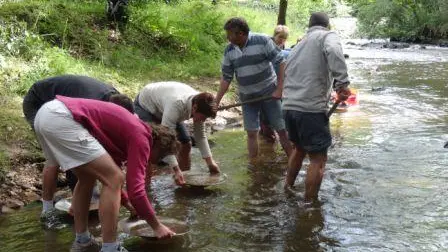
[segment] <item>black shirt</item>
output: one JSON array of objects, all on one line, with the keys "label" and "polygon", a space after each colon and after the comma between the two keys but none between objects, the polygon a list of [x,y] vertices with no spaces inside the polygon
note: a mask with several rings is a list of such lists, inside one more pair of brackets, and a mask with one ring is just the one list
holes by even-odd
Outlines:
[{"label": "black shirt", "polygon": [[69,97],[92,99],[105,101],[109,100],[110,95],[119,93],[115,88],[100,81],[86,76],[70,75],[63,75],[45,79],[37,82],[31,87],[24,99],[24,102],[32,103],[34,108],[38,109],[45,103],[54,99],[56,95],[61,95]]}]

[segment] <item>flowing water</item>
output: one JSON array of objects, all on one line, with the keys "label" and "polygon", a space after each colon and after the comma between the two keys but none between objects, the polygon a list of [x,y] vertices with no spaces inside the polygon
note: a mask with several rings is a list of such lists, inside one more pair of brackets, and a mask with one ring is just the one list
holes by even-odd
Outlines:
[{"label": "flowing water", "polygon": [[[263,154],[257,165],[249,166],[246,158],[245,135],[240,128],[216,133],[211,137],[216,143],[212,151],[222,170],[229,176],[225,184],[203,190],[181,189],[174,186],[169,175],[153,177],[151,193],[152,201],[159,215],[178,219],[186,222],[190,228],[190,234],[182,242],[171,244],[149,244],[139,239],[126,239],[125,235],[120,235],[129,251],[377,251],[448,251],[448,149],[443,148],[444,142],[448,140],[448,50],[430,47],[423,49],[416,47],[398,50],[380,49],[357,46],[346,46],[345,53],[350,55],[348,62],[353,87],[359,91],[359,105],[351,108],[347,113],[334,114],[330,121],[335,142],[329,153],[329,158],[318,204],[311,208],[303,208],[300,196],[288,196],[282,190],[286,160],[281,151],[272,149],[270,145],[263,145]],[[0,251],[68,251],[73,238],[72,221],[67,217],[67,225],[59,230],[44,230],[38,220],[41,205],[33,204],[14,214],[0,216]],[[298,192],[304,191],[303,181],[306,169],[306,164],[296,183]],[[195,169],[205,169],[196,149],[194,155]],[[97,234],[99,228],[96,222],[91,229]]]}]

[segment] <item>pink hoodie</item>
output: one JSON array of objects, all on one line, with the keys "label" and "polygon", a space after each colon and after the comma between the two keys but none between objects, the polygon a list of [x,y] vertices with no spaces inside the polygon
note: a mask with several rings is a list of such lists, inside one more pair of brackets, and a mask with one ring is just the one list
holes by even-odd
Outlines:
[{"label": "pink hoodie", "polygon": [[151,217],[155,217],[155,212],[148,199],[145,186],[145,180],[146,170],[150,156],[150,151],[152,144],[152,136],[150,127],[125,109],[115,104],[91,99],[73,98],[58,95],[56,98],[65,104],[72,114],[75,121],[79,123],[88,130],[91,135],[95,137],[113,159],[119,167],[127,160],[126,186],[129,197],[122,190],[122,205],[129,200],[136,210],[139,216],[147,220]]}]

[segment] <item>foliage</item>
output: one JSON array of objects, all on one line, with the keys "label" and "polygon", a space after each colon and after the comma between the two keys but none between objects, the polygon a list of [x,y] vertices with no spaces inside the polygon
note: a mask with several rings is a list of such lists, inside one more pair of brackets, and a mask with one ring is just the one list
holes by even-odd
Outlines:
[{"label": "foliage", "polygon": [[4,178],[5,173],[12,165],[24,162],[29,162],[42,161],[42,155],[39,150],[37,142],[29,126],[24,121],[21,114],[21,106],[13,99],[4,96],[0,96],[0,105],[2,108],[0,111],[0,131],[0,183]]},{"label": "foliage", "polygon": [[360,24],[360,32],[370,37],[384,37],[396,40],[415,42],[426,42],[431,40],[444,39],[448,39],[448,2],[444,0],[368,0],[347,0],[353,6],[354,10],[353,14],[357,16]]}]

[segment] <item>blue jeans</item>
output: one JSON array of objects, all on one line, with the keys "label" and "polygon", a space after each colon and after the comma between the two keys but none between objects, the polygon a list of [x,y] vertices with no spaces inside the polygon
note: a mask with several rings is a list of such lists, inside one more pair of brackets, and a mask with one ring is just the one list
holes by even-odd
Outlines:
[{"label": "blue jeans", "polygon": [[260,113],[263,113],[264,118],[270,127],[276,131],[285,129],[285,123],[282,115],[281,104],[281,100],[271,99],[265,101],[247,104],[242,105],[244,123],[244,127],[246,131],[258,131],[260,128]]}]

